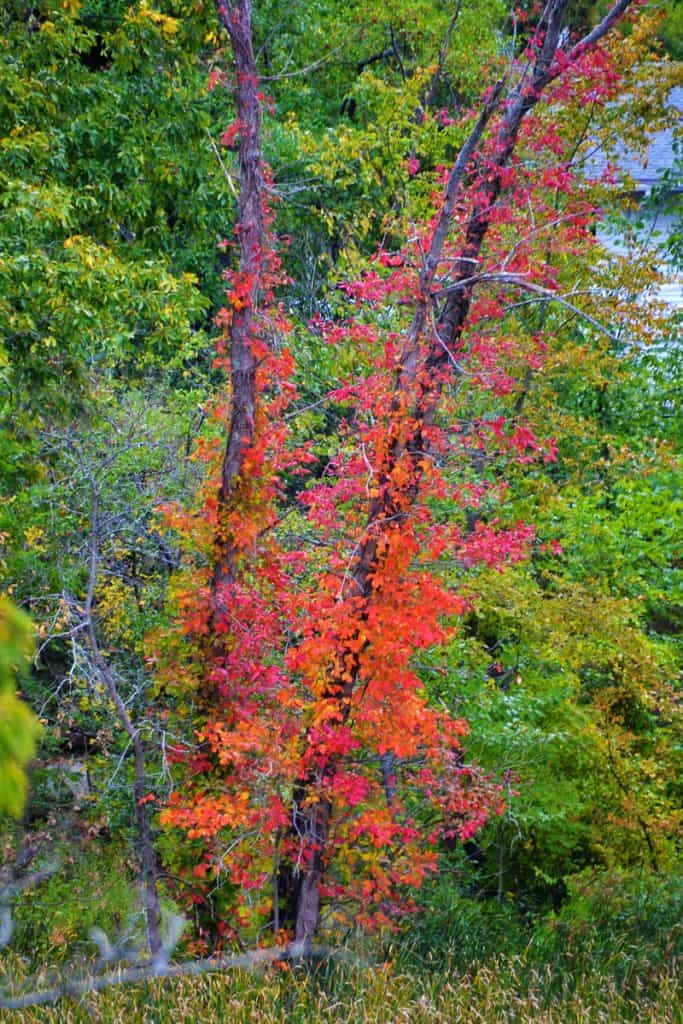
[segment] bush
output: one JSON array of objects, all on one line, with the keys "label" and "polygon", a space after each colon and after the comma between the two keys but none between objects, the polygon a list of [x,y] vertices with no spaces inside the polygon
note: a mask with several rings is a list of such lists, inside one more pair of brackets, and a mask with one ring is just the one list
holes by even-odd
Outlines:
[{"label": "bush", "polygon": [[398,948],[399,958],[408,965],[438,969],[450,968],[464,970],[474,963],[482,963],[497,954],[509,954],[523,950],[529,939],[529,929],[524,924],[514,905],[507,903],[500,904],[493,900],[477,900],[464,895],[447,879],[442,879],[429,885],[423,894],[421,913],[409,922],[405,935]]},{"label": "bush", "polygon": [[623,873],[592,871],[577,876],[570,882],[568,899],[558,914],[550,916],[536,928],[529,945],[529,957],[533,962],[553,965],[558,972],[575,975],[598,968],[622,986],[641,987],[661,969],[675,970],[683,957],[683,879],[679,876],[628,875]]},{"label": "bush", "polygon": [[24,890],[16,900],[13,908],[15,928],[11,949],[26,958],[31,970],[48,965],[61,964],[70,959],[91,956],[97,951],[88,934],[93,927],[98,927],[114,938],[130,935],[130,940],[141,940],[144,934],[140,910],[140,902],[133,874],[127,863],[125,848],[117,844],[92,844],[86,851],[71,847],[56,851],[55,855],[60,861],[59,870],[33,890]]},{"label": "bush", "polygon": [[549,992],[573,992],[594,974],[633,993],[646,991],[662,971],[675,973],[683,956],[683,879],[679,876],[634,875],[593,871],[583,873],[570,880],[568,897],[560,911],[532,921],[521,916],[514,904],[480,901],[465,896],[445,880],[432,884],[425,894],[422,913],[415,919],[397,950],[397,957],[409,970],[414,968],[463,973],[514,961],[516,975],[523,974],[529,983],[543,974]]}]

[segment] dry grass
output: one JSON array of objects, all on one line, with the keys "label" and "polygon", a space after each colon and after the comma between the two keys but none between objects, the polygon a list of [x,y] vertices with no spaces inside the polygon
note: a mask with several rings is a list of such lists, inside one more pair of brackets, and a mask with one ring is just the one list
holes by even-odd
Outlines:
[{"label": "dry grass", "polygon": [[224,1024],[398,1024],[575,1024],[620,1024],[631,1021],[641,1024],[683,1024],[683,1010],[676,976],[668,971],[622,993],[613,981],[597,973],[562,980],[552,976],[551,970],[529,972],[520,958],[505,958],[463,976],[401,973],[385,966],[371,969],[342,968],[318,977],[298,970],[270,970],[264,975],[236,973],[153,983],[133,988],[118,988],[47,1008],[33,1008],[14,1013],[0,1011],[0,1020],[25,1024],[176,1024]]}]

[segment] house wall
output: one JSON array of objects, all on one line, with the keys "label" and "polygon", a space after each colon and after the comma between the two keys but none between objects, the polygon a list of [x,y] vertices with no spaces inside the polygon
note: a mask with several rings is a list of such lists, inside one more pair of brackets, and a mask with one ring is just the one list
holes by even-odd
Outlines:
[{"label": "house wall", "polygon": [[[652,251],[653,262],[660,263],[662,271],[670,279],[658,289],[655,297],[671,306],[675,310],[683,310],[683,274],[669,266],[662,259],[661,251],[673,231],[681,229],[681,214],[671,211],[658,213],[655,218],[645,222],[644,227],[638,231],[638,238],[635,242],[640,253],[645,248]],[[626,258],[633,252],[634,245],[629,243],[621,234],[612,234],[606,222],[599,222],[595,234],[608,251]],[[626,215],[629,221],[634,222],[639,214],[634,211]]]}]

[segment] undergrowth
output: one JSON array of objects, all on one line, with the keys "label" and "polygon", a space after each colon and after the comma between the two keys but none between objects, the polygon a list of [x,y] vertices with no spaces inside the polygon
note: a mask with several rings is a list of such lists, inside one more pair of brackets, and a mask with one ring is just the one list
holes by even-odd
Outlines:
[{"label": "undergrowth", "polygon": [[[236,1024],[442,1024],[505,1024],[510,1021],[525,1024],[622,1024],[683,1024],[679,970],[683,953],[683,881],[679,876],[659,877],[593,873],[574,878],[561,911],[534,922],[525,921],[512,905],[500,905],[434,889],[407,933],[392,944],[363,947],[364,963],[328,960],[314,968],[292,965],[274,966],[258,973],[232,972],[188,978],[160,980],[133,987],[116,986],[104,992],[61,1001],[57,1006],[0,1012],[0,1020],[25,1024],[73,1024],[94,1021],[104,1024],[183,1024],[226,1021]],[[68,883],[51,880],[20,913],[15,945],[2,959],[1,989],[16,993],[53,985],[63,976],[73,977],[80,967],[68,967],[55,950],[47,951],[56,927],[83,935],[86,896],[78,875],[92,864],[74,865]],[[114,904],[120,895],[122,910],[130,896],[123,893],[125,872],[104,861],[99,864],[100,919],[115,920]],[[61,910],[60,926],[43,917],[47,908]],[[38,950],[44,955],[39,976],[33,974]]]},{"label": "undergrowth", "polygon": [[132,989],[121,988],[50,1007],[0,1013],[0,1020],[25,1024],[78,1024],[95,1021],[105,1024],[171,1024],[228,1021],[232,1024],[356,1024],[464,1024],[518,1022],[522,1024],[567,1024],[618,1024],[632,1021],[641,1024],[679,1024],[683,1019],[676,978],[672,972],[662,972],[647,993],[635,991],[626,996],[615,982],[597,972],[576,977],[558,991],[549,969],[528,971],[526,965],[516,957],[499,959],[465,974],[405,973],[386,966],[369,969],[344,968],[343,975],[317,982],[298,970],[270,971],[264,976],[239,973],[152,983]]}]

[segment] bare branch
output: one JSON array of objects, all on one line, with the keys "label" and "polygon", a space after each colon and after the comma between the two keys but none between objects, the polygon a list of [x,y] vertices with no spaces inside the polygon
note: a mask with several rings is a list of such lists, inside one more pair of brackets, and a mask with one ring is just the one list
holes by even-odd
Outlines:
[{"label": "bare branch", "polygon": [[604,37],[614,26],[623,15],[631,4],[633,0],[618,0],[618,1],[592,31],[570,49],[569,54],[570,59],[574,59],[586,50],[592,47]]},{"label": "bare branch", "polygon": [[570,310],[575,314],[588,322],[602,333],[614,341],[619,341],[618,337],[603,324],[595,318],[569,301],[566,297],[559,293],[530,281],[518,274],[503,272],[493,272],[470,276],[433,294],[432,298],[435,300],[458,291],[472,288],[474,285],[486,283],[499,283],[512,286],[533,293],[538,296],[540,301],[555,302]]},{"label": "bare branch", "polygon": [[249,951],[235,956],[210,958],[173,964],[153,960],[144,964],[123,968],[100,975],[92,974],[74,978],[66,978],[61,984],[45,989],[32,991],[20,996],[0,995],[0,1008],[18,1010],[32,1006],[53,1004],[66,997],[83,995],[89,992],[99,992],[121,984],[135,984],[156,979],[188,976],[193,977],[209,973],[219,973],[230,970],[259,970],[270,964],[284,961],[338,959],[364,964],[363,960],[344,950],[318,946],[308,946],[300,942],[289,945]]},{"label": "bare branch", "polygon": [[[27,889],[31,889],[52,876],[59,868],[59,860],[55,858],[29,875],[19,878],[15,878],[3,887],[0,891],[0,949],[6,947],[11,940],[14,930],[14,923],[12,913],[12,903],[17,895]],[[21,857],[21,853],[14,868],[16,873]],[[31,851],[28,862],[33,858],[35,851]]]},{"label": "bare branch", "polygon": [[144,802],[146,786],[145,779],[146,771],[144,746],[139,731],[134,724],[118,689],[114,675],[101,652],[95,628],[93,603],[98,573],[99,550],[98,545],[98,495],[96,481],[91,479],[91,511],[89,577],[84,612],[87,635],[95,666],[114,706],[118,717],[133,746],[135,766],[133,793],[135,815],[139,833],[143,899],[149,947],[151,954],[157,954],[161,947],[160,928],[160,908],[156,880],[156,862],[147,808]]},{"label": "bare branch", "polygon": [[207,128],[206,133],[210,144],[219,165],[225,177],[233,197],[238,198],[238,193],[233,179],[223,161],[219,151],[210,133]]},{"label": "bare branch", "polygon": [[455,9],[445,33],[443,43],[439,55],[437,67],[432,77],[425,97],[424,106],[428,107],[433,104],[438,86],[442,76],[450,44],[452,33],[459,18],[462,8],[463,0],[457,0]]}]

